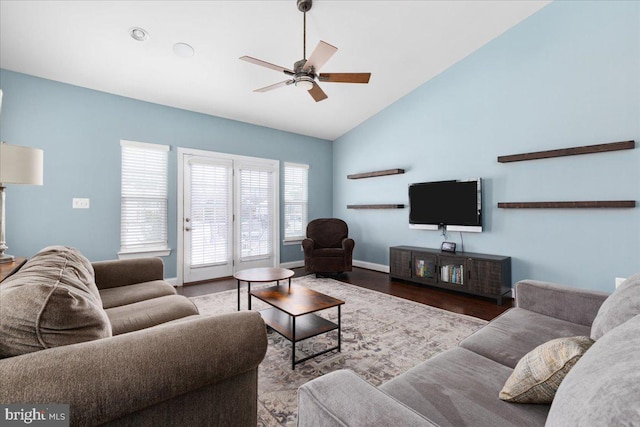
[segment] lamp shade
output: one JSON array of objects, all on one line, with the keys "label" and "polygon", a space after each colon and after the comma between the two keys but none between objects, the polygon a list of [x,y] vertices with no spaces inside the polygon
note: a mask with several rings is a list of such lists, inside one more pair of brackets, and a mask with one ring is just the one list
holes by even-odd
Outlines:
[{"label": "lamp shade", "polygon": [[43,151],[39,149],[8,144],[4,143],[0,143],[0,184],[20,184],[43,185]]}]

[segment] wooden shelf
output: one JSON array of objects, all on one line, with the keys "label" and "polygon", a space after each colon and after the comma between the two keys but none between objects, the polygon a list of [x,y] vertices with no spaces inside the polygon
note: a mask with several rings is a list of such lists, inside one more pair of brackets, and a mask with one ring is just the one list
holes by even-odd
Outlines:
[{"label": "wooden shelf", "polygon": [[405,208],[405,204],[368,204],[364,205],[347,205],[347,209],[401,209]]},{"label": "wooden shelf", "polygon": [[531,160],[569,156],[622,150],[633,149],[635,148],[635,140],[626,141],[584,146],[559,149],[535,152],[502,156],[497,157],[497,162],[504,163]]},{"label": "wooden shelf", "polygon": [[402,174],[406,173],[404,169],[390,169],[386,170],[362,173],[347,175],[347,179],[358,179],[375,177],[391,175]]},{"label": "wooden shelf", "polygon": [[563,201],[561,202],[498,202],[498,208],[513,209],[527,209],[531,208],[538,209],[547,209],[588,208],[636,208],[636,201]]}]

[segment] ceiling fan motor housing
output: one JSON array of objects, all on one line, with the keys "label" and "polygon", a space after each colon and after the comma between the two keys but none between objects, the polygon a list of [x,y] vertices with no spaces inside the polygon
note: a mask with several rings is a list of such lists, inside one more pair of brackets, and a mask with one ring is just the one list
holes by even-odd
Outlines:
[{"label": "ceiling fan motor housing", "polygon": [[305,58],[294,63],[294,80],[297,81],[303,78],[308,79],[314,80],[316,77],[314,68],[310,67],[308,71],[303,71],[303,68],[307,61]]},{"label": "ceiling fan motor housing", "polygon": [[300,12],[306,12],[310,10],[312,6],[312,0],[297,0],[297,6]]}]

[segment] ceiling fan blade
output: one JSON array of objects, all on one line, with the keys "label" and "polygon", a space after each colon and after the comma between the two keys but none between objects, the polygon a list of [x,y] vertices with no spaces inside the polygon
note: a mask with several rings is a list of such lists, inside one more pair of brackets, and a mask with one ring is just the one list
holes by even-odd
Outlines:
[{"label": "ceiling fan blade", "polygon": [[323,41],[320,41],[303,67],[303,71],[307,72],[313,67],[314,71],[319,70],[335,53],[339,49]]},{"label": "ceiling fan blade", "polygon": [[269,91],[285,86],[292,84],[295,81],[291,80],[287,80],[278,83],[254,90],[254,92],[265,92]]},{"label": "ceiling fan blade", "polygon": [[325,82],[348,83],[368,83],[371,75],[371,73],[320,73],[318,77],[319,80]]},{"label": "ceiling fan blade", "polygon": [[313,88],[308,91],[311,96],[313,97],[316,102],[322,101],[328,97],[324,91],[318,85],[314,83],[314,84]]},{"label": "ceiling fan blade", "polygon": [[238,59],[248,62],[261,66],[272,69],[276,71],[279,71],[289,75],[293,75],[294,73],[293,71],[287,68],[280,66],[264,61],[248,56],[243,56]]}]

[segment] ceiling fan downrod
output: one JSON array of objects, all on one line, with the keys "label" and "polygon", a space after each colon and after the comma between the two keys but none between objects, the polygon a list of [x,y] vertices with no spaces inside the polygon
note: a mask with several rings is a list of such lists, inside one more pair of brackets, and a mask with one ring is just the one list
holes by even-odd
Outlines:
[{"label": "ceiling fan downrod", "polygon": [[303,12],[303,59],[306,59],[306,12],[312,8],[312,0],[297,0],[297,6],[300,11]]}]

